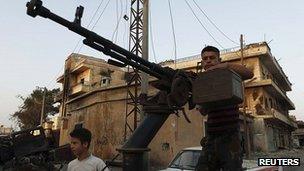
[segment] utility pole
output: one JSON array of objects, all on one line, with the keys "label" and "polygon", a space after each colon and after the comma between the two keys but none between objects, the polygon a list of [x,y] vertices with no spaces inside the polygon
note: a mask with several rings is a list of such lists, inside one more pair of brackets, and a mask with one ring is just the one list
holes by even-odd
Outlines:
[{"label": "utility pole", "polygon": [[244,65],[243,60],[244,55],[243,52],[243,42],[244,42],[243,38],[243,34],[241,34],[240,37],[240,41],[241,55],[241,65]]},{"label": "utility pole", "polygon": [[[149,19],[149,0],[143,0],[143,33],[142,50],[142,58],[148,61],[149,57],[149,36],[149,32],[148,28],[149,24],[148,17]],[[148,74],[141,72],[141,93],[147,95],[148,93]],[[144,112],[142,109],[140,112],[140,121],[142,121],[145,116]]]},{"label": "utility pole", "polygon": [[[245,86],[245,82],[243,82],[243,91],[244,97],[243,104],[242,109],[243,107],[243,118],[244,132],[244,136],[245,142],[244,146],[246,155],[246,158],[249,158],[250,156],[250,147],[249,136],[249,132],[247,128],[247,120],[246,107],[246,103]],[[244,48],[243,50],[244,46],[244,41],[243,34],[240,35],[240,40],[241,56],[241,65],[244,65]]]},{"label": "utility pole", "polygon": [[62,110],[61,115],[62,117],[66,117],[67,116],[66,109],[66,103],[68,100],[69,91],[70,85],[70,74],[71,62],[70,60],[66,60],[64,66],[63,84],[62,102],[61,105],[62,106],[61,109]]},{"label": "utility pole", "polygon": [[42,105],[40,119],[40,124],[42,127],[43,121],[45,119],[43,119],[45,111],[45,105],[46,91],[46,87],[44,87],[43,97],[42,101]]}]

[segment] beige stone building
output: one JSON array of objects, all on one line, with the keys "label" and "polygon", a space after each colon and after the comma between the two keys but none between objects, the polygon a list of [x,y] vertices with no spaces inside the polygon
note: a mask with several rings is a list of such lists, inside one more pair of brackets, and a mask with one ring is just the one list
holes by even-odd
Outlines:
[{"label": "beige stone building", "polygon": [[[275,151],[280,148],[290,148],[292,143],[291,140],[291,133],[297,126],[295,122],[289,117],[289,110],[294,110],[295,107],[292,101],[287,97],[286,92],[291,91],[291,84],[284,72],[275,58],[272,54],[270,48],[267,43],[263,42],[260,43],[256,43],[245,46],[244,51],[243,64],[254,72],[254,77],[250,80],[245,81],[245,111],[252,116],[254,121],[248,136],[246,136],[252,139],[247,141],[251,144],[251,148],[255,151],[262,151],[266,152],[271,151]],[[239,49],[229,49],[221,52],[221,56],[222,62],[236,63],[241,64],[241,53]],[[177,68],[181,68],[195,70],[198,62],[200,62],[200,55],[182,59],[177,64]]]},{"label": "beige stone building", "polygon": [[275,151],[281,148],[290,148],[292,144],[291,139],[291,132],[297,127],[295,122],[289,117],[289,110],[294,110],[295,107],[291,100],[287,97],[286,92],[291,90],[291,84],[284,72],[271,52],[269,46],[265,43],[259,43],[246,46],[244,63],[250,68],[252,68],[254,72],[254,78],[245,83],[246,91],[246,109],[250,110],[250,111],[254,117],[253,137],[254,151]]},{"label": "beige stone building", "polygon": [[4,125],[0,125],[0,135],[8,135],[12,133],[13,132],[13,128],[9,127],[5,127]]},{"label": "beige stone building", "polygon": [[298,128],[293,132],[292,133],[294,141],[296,147],[304,147],[304,121],[297,121],[297,124]]},{"label": "beige stone building", "polygon": [[[110,159],[119,152],[115,151],[124,143],[126,104],[126,86],[125,79],[126,75],[124,70],[114,66],[108,65],[105,61],[98,59],[77,54],[73,54],[65,61],[65,74],[59,77],[57,81],[63,84],[63,91],[55,98],[57,102],[61,102],[61,107],[60,111],[62,119],[60,138],[60,146],[69,143],[69,132],[76,127],[85,127],[91,130],[93,135],[93,141],[91,146],[93,153],[105,159]],[[174,115],[170,116],[150,145],[151,150],[150,155],[151,163],[157,165],[166,165],[179,150],[185,147],[194,146],[198,146],[203,132],[203,117],[195,110],[187,112],[192,122],[191,124],[187,123],[182,116],[179,118]],[[153,94],[157,91],[149,86],[149,95]],[[128,121],[132,126],[132,118]]]},{"label": "beige stone building", "polygon": [[[117,154],[116,148],[119,148],[123,143],[124,130],[125,126],[126,99],[126,82],[125,84],[126,73],[124,69],[109,65],[103,60],[72,53],[65,62],[65,72],[57,81],[63,85],[63,91],[56,97],[56,101],[61,103],[61,114],[62,120],[60,138],[60,146],[69,142],[69,132],[76,127],[85,127],[91,130],[93,134],[92,150],[96,154],[104,159],[110,159]],[[254,78],[245,82],[245,102],[241,109],[244,114],[240,116],[241,129],[244,137],[247,137],[246,142],[247,152],[254,151],[273,151],[279,148],[288,148],[290,144],[289,140],[291,135],[291,131],[295,129],[295,123],[289,118],[288,111],[294,109],[294,105],[286,95],[286,91],[291,91],[291,85],[288,79],[275,59],[272,55],[270,49],[266,43],[258,43],[249,45],[244,48],[244,56],[243,60],[244,64],[254,72]],[[186,111],[192,123],[187,123],[182,117],[178,117],[171,115],[162,127],[150,145],[151,150],[150,154],[151,164],[156,165],[165,166],[180,149],[187,147],[194,146],[198,146],[201,139],[205,134],[205,124],[206,118],[202,117],[196,109],[190,111]],[[164,62],[161,64],[182,69],[197,71],[200,60],[200,55],[180,59],[175,63],[171,61]],[[231,49],[222,52],[221,57],[223,62],[241,63],[240,51]],[[149,95],[155,94],[157,90],[149,86]]]},{"label": "beige stone building", "polygon": [[45,130],[45,133],[46,137],[52,139],[53,142],[52,142],[55,147],[59,146],[60,132],[61,127],[61,123],[62,117],[57,114],[49,118],[44,122],[42,126]]}]

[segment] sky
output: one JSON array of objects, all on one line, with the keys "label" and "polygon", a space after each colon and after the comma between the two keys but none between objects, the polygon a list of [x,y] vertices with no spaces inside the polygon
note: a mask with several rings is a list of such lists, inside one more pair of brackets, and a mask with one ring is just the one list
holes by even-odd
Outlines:
[{"label": "sky", "polygon": [[[289,113],[304,121],[304,106],[302,100],[304,92],[304,80],[301,74],[304,63],[304,39],[303,26],[304,12],[303,7],[304,1],[294,0],[290,3],[282,0],[235,0],[231,1],[221,0],[210,1],[194,0],[187,0],[202,24],[197,20],[184,0],[171,0],[171,5],[176,45],[174,49],[174,39],[168,0],[150,0],[150,8],[149,57],[150,61],[157,62],[175,58],[175,49],[178,58],[199,54],[202,47],[206,45],[213,45],[221,48],[229,48],[238,46],[220,33],[206,18],[194,4],[196,1],[199,6],[226,36],[237,43],[242,33],[246,44],[264,41],[269,42],[272,54],[276,57],[292,84],[292,91],[287,93],[297,108]],[[40,17],[32,18],[26,14],[25,0],[11,0],[0,4],[0,72],[3,78],[0,84],[0,125],[10,126],[14,125],[9,119],[11,114],[18,110],[21,103],[17,95],[28,96],[36,86],[45,86],[50,89],[60,86],[55,81],[63,72],[64,61],[72,52],[85,54],[104,59],[110,58],[87,47],[81,45],[80,37],[67,29],[49,20]],[[129,21],[124,20],[122,16],[129,15],[129,0],[56,0],[48,1],[44,0],[44,6],[48,8],[53,12],[72,21],[74,17],[76,6],[81,5],[85,7],[82,21],[82,25],[90,29],[123,47],[128,48],[128,31]],[[206,30],[216,39],[213,40]]]}]

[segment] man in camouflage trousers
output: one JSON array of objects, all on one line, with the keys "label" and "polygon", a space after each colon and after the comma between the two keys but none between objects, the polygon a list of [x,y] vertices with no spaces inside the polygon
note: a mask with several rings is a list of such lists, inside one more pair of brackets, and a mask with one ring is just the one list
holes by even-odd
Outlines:
[{"label": "man in camouflage trousers", "polygon": [[[239,116],[240,112],[237,105],[230,105],[219,108],[213,109],[200,109],[200,113],[203,115],[208,115],[207,124],[207,136],[203,138],[201,142],[202,147],[202,152],[197,165],[196,168],[197,171],[217,171],[221,170],[226,171],[238,171],[242,170],[242,153],[241,140],[239,120]],[[211,46],[208,46],[203,49],[201,53],[202,61],[202,66],[205,72],[216,69],[230,69],[237,73],[244,80],[249,79],[253,77],[253,73],[245,67],[241,65],[235,64],[221,63],[220,54],[219,50],[215,47]]]}]

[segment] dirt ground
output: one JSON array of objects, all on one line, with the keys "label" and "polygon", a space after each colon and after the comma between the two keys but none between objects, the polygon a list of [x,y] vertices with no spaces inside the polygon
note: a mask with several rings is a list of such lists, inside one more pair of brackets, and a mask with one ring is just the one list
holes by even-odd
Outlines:
[{"label": "dirt ground", "polygon": [[253,157],[255,159],[266,157],[275,158],[300,158],[300,166],[294,166],[284,167],[283,170],[286,171],[304,171],[304,148],[300,148],[300,149],[281,150],[275,152],[265,153],[255,153]]}]

